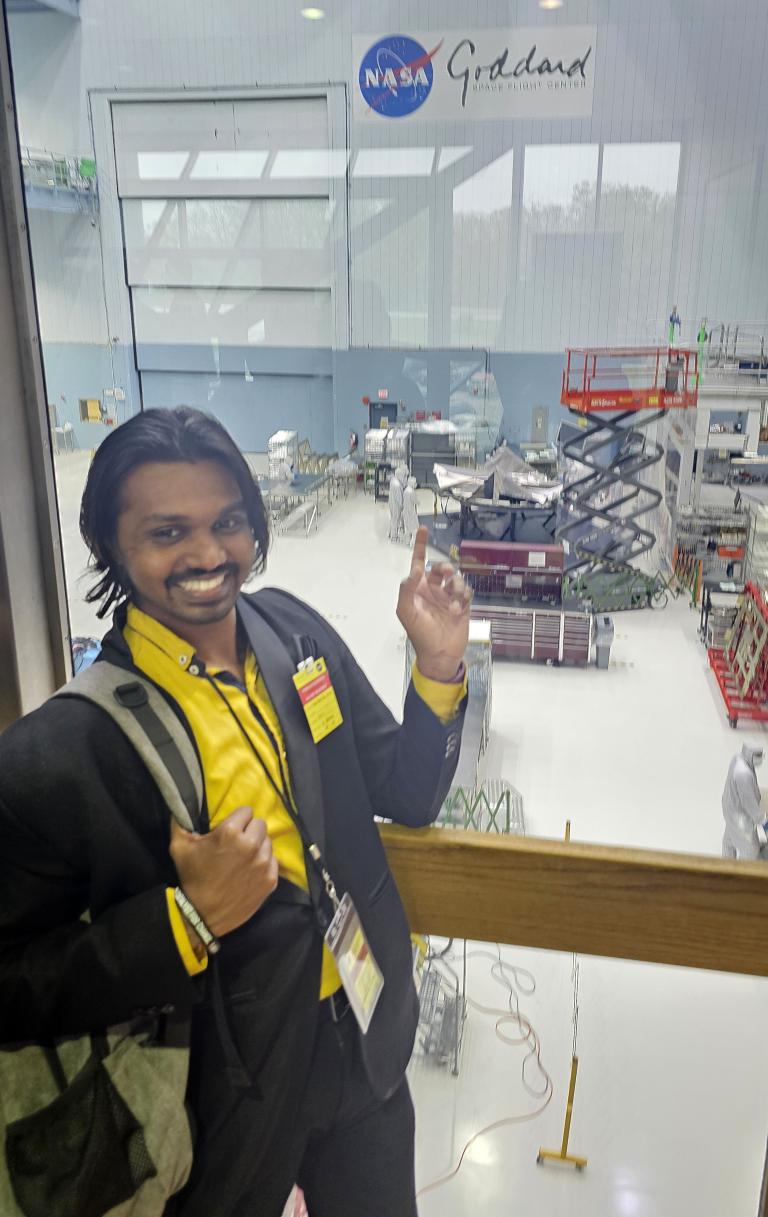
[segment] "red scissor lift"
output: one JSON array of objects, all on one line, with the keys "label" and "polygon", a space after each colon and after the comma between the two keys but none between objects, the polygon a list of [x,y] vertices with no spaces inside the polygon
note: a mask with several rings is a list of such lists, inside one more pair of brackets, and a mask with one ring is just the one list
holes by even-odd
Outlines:
[{"label": "red scissor lift", "polygon": [[765,592],[750,581],[739,601],[735,622],[724,648],[709,648],[708,657],[722,695],[731,727],[736,728],[740,719],[756,722],[768,722],[768,605]]},{"label": "red scissor lift", "polygon": [[561,402],[573,412],[587,417],[584,425],[563,444],[563,456],[581,470],[566,486],[556,537],[568,545],[568,573],[570,593],[592,604],[595,611],[663,606],[668,600],[663,580],[643,574],[633,563],[656,545],[656,536],[638,521],[662,501],[659,489],[642,481],[642,474],[664,457],[663,447],[644,432],[669,410],[696,407],[698,391],[697,352],[681,348],[626,348],[568,349],[562,381]]},{"label": "red scissor lift", "polygon": [[569,349],[566,353],[566,366],[563,372],[561,402],[573,411],[584,414],[613,411],[630,412],[694,407],[697,403],[698,387],[697,352],[685,349],[650,347],[646,348],[613,348]]}]

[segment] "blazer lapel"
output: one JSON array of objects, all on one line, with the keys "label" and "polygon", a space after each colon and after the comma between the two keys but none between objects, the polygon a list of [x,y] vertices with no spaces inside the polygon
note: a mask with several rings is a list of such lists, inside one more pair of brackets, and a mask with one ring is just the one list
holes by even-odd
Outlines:
[{"label": "blazer lapel", "polygon": [[317,844],[323,854],[325,845],[325,827],[320,768],[315,745],[312,739],[300,700],[292,679],[296,666],[284,643],[254,606],[241,596],[237,606],[238,615],[254,654],[284,736],[289,767],[291,785],[301,818],[311,841]]}]

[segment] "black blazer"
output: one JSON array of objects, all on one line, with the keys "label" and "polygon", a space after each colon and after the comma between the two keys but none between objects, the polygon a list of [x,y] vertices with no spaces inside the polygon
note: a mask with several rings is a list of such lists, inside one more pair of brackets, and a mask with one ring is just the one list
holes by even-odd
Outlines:
[{"label": "black blazer", "polygon": [[[0,737],[0,1043],[82,1033],[164,1008],[192,1029],[192,1106],[205,1102],[206,1068],[195,1066],[210,1051],[210,1070],[222,1070],[211,1019],[210,979],[189,978],[170,929],[164,888],[177,882],[169,851],[169,813],[157,787],[120,729],[96,706],[81,700],[55,698],[16,723]],[[372,816],[376,814],[413,827],[428,824],[436,817],[455,771],[465,702],[454,722],[444,726],[411,687],[400,726],[379,698],[343,642],[319,614],[286,592],[267,589],[240,599],[239,608],[284,734],[294,794],[305,824],[322,849],[338,891],[351,893],[385,980],[384,990],[368,1033],[362,1040],[365,1064],[374,1090],[384,1098],[398,1086],[411,1053],[417,1020],[408,925]],[[216,964],[235,1023],[234,1032],[259,1094],[283,1085],[288,1064],[299,1094],[307,1070],[316,1017],[322,940],[305,895],[281,882],[277,893],[244,928],[225,938]],[[345,722],[316,747],[291,681],[302,636],[327,661]],[[118,614],[101,652],[105,658],[134,671]],[[188,731],[180,708],[164,693]],[[237,1010],[255,1005],[241,1020]]]}]

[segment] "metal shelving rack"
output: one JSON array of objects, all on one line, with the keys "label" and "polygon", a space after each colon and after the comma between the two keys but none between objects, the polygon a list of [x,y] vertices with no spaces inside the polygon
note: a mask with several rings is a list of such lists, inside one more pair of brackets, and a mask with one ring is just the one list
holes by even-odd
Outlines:
[{"label": "metal shelving rack", "polygon": [[280,480],[282,476],[283,466],[286,462],[299,471],[299,446],[298,435],[296,431],[282,430],[275,433],[269,438],[267,447],[269,479]]},{"label": "metal shelving rack", "polygon": [[24,146],[21,150],[21,160],[27,204],[32,208],[83,213],[95,223],[99,208],[98,186],[95,161],[90,158],[70,156],[54,153],[48,150],[34,149]]},{"label": "metal shelving rack", "polygon": [[366,432],[364,442],[364,491],[373,493],[377,498],[386,498],[388,493],[389,479],[393,470],[400,464],[409,466],[410,442],[410,430],[406,425],[397,427],[373,429]]},{"label": "metal shelving rack", "polygon": [[746,557],[751,525],[750,514],[746,509],[704,507],[695,512],[683,509],[677,514],[675,539],[678,558],[683,555],[701,562],[703,578],[718,577],[743,583]]},{"label": "metal shelving rack", "polygon": [[455,446],[455,452],[457,465],[463,468],[470,468],[475,467],[477,460],[477,441],[476,428],[463,428],[456,431]]},{"label": "metal shelving rack", "polygon": [[768,505],[760,503],[750,503],[750,512],[749,537],[747,548],[746,567],[746,580],[764,588],[768,587]]},{"label": "metal shelving rack", "polygon": [[376,467],[385,465],[393,469],[399,464],[405,464],[420,486],[434,485],[433,464],[438,463],[472,468],[476,465],[477,445],[476,428],[458,428],[449,421],[419,421],[401,424],[388,428],[371,429],[366,432],[364,443],[364,489],[368,492],[375,491]]},{"label": "metal shelving rack", "polygon": [[434,472],[435,463],[450,466],[454,466],[461,463],[458,458],[456,446],[457,432],[453,424],[435,422],[418,424],[412,429],[411,445],[410,474],[415,477],[419,486],[435,487],[436,483]]},{"label": "metal shelving rack", "polygon": [[768,721],[768,604],[765,592],[756,585],[748,583],[738,602],[734,625],[726,635],[724,648],[709,648],[708,658],[720,689],[731,727],[735,728],[741,720],[764,723]]}]

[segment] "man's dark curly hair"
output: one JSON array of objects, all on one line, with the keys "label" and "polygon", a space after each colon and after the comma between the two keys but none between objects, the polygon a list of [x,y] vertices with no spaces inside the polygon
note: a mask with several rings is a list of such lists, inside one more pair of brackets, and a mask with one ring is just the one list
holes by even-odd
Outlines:
[{"label": "man's dark curly hair", "polygon": [[117,604],[131,597],[130,583],[117,555],[116,539],[123,481],[134,469],[148,463],[217,461],[233,476],[240,490],[256,545],[254,574],[264,569],[269,543],[268,518],[260,490],[244,457],[227,431],[218,420],[203,412],[189,407],[179,407],[172,409],[149,409],[133,417],[110,434],[97,450],[90,467],[80,509],[80,532],[91,553],[90,568],[101,576],[85,596],[87,603],[98,603],[97,617],[104,618]]}]

